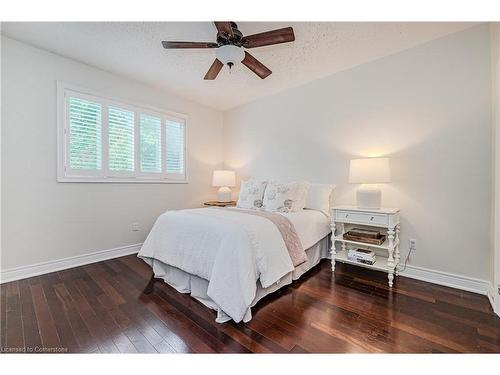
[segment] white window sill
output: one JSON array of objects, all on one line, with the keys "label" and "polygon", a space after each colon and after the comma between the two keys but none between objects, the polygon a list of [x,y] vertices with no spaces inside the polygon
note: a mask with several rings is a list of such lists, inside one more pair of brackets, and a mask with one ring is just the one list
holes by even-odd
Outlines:
[{"label": "white window sill", "polygon": [[114,183],[149,184],[185,184],[189,183],[189,180],[185,179],[184,180],[166,179],[128,178],[117,178],[113,177],[105,178],[98,178],[76,177],[58,177],[57,180],[58,183]]}]

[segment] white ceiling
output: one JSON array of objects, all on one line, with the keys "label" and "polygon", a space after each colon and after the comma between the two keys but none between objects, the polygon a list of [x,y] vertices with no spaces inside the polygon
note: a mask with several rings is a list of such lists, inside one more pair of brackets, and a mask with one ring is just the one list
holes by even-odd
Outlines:
[{"label": "white ceiling", "polygon": [[274,72],[263,81],[240,63],[230,72],[225,66],[215,81],[204,81],[203,77],[215,58],[215,49],[195,50],[164,50],[161,45],[161,40],[202,41],[215,41],[216,31],[211,22],[116,22],[58,23],[2,23],[2,33],[10,37],[47,50],[163,89],[194,101],[222,110],[226,110],[264,96],[272,94],[426,42],[439,37],[471,27],[474,23],[386,23],[294,22],[276,23],[244,22],[238,23],[240,31],[247,35],[291,25],[295,30],[296,42],[252,49],[251,53]]}]

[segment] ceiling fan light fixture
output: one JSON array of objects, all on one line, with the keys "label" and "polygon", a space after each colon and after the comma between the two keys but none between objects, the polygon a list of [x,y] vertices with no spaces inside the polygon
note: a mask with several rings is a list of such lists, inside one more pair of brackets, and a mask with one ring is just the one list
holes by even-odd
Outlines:
[{"label": "ceiling fan light fixture", "polygon": [[221,61],[223,64],[228,65],[241,62],[245,56],[243,49],[239,47],[232,45],[223,45],[218,48],[216,52],[217,59]]}]

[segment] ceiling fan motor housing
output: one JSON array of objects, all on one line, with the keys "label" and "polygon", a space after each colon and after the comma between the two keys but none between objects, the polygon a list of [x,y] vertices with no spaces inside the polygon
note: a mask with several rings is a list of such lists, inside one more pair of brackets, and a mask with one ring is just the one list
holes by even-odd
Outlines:
[{"label": "ceiling fan motor housing", "polygon": [[217,42],[219,46],[226,45],[231,45],[242,46],[244,41],[243,34],[239,31],[237,26],[235,22],[230,22],[231,28],[231,29],[230,33],[226,31],[219,31],[217,34]]}]

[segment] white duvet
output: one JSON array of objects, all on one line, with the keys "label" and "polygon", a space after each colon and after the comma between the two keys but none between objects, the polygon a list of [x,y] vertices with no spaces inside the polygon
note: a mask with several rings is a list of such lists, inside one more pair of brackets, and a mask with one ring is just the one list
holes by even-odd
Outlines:
[{"label": "white duvet", "polygon": [[[293,270],[294,268],[284,241],[279,231],[271,221],[265,218],[238,212],[238,209],[224,210],[209,208],[194,209],[166,212],[158,218],[140,251],[138,256],[151,265],[155,259],[209,281],[207,294],[217,305],[222,310],[236,322],[241,321],[255,297],[258,279],[265,289]],[[300,238],[301,228],[296,228]]]}]

